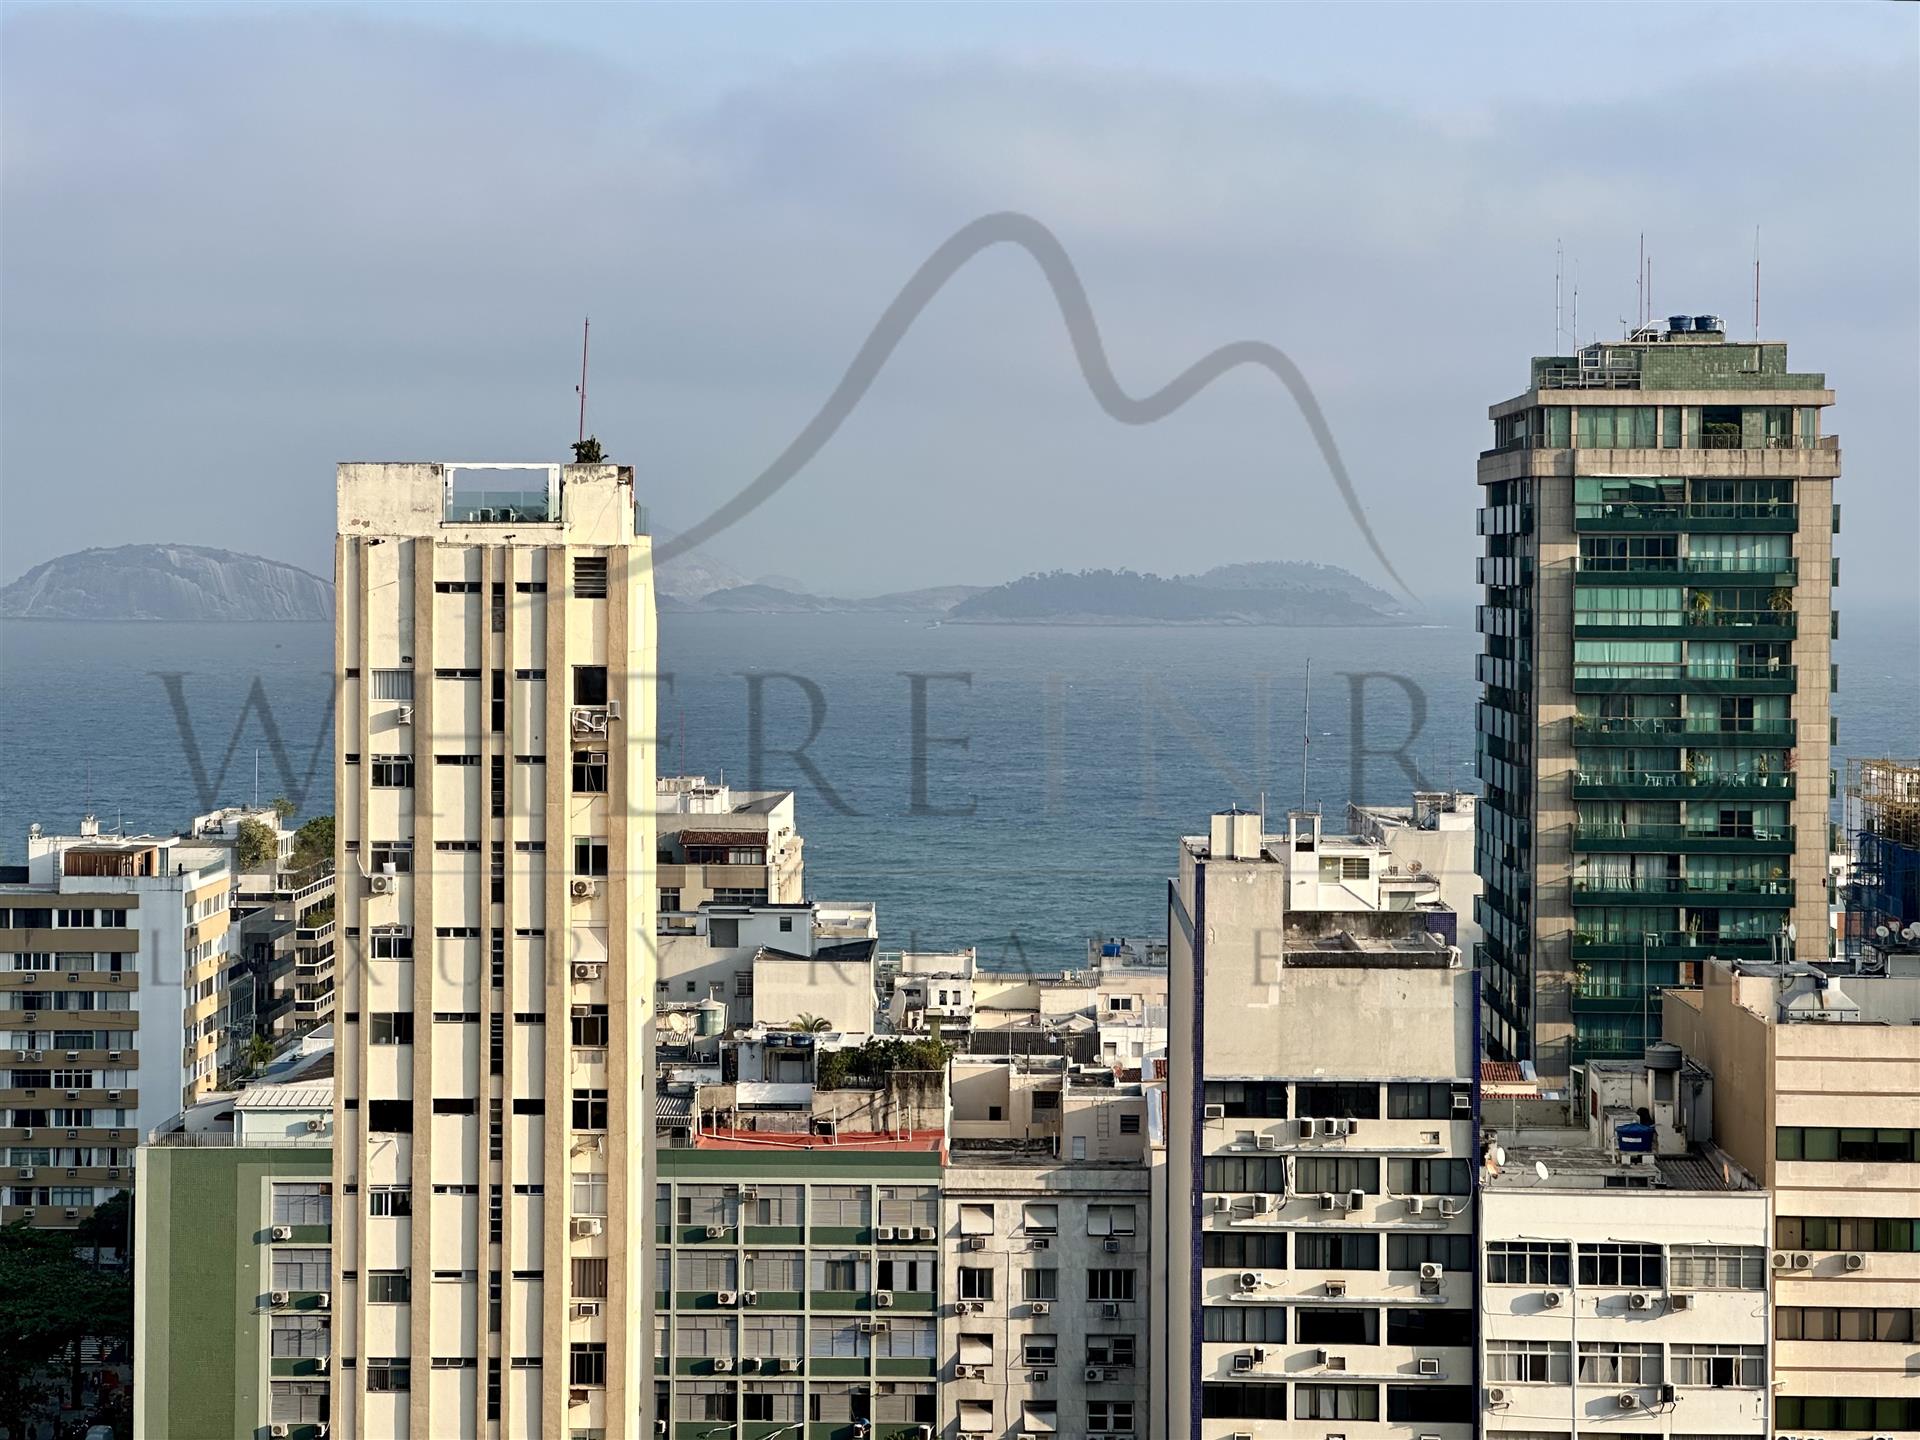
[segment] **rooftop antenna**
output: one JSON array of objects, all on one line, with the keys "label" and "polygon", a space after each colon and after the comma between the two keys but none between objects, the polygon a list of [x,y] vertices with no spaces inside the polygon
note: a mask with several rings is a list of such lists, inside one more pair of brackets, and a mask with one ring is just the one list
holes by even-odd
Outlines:
[{"label": "rooftop antenna", "polygon": [[1556,312],[1555,321],[1556,329],[1554,347],[1557,353],[1565,335],[1563,298],[1564,248],[1562,241],[1556,237]]},{"label": "rooftop antenna", "polygon": [[577,442],[584,442],[586,438],[585,425],[585,416],[587,403],[588,349],[590,334],[590,317],[584,317],[583,322],[583,336],[581,378],[576,388],[579,399],[579,416]]},{"label": "rooftop antenna", "polygon": [[1638,298],[1637,317],[1635,323],[1636,327],[1644,325],[1647,317],[1646,300],[1645,239],[1643,230],[1639,237],[1639,255],[1637,280]]},{"label": "rooftop antenna", "polygon": [[1753,311],[1753,337],[1756,342],[1760,339],[1761,256],[1760,255],[1760,226],[1756,224],[1754,250]]},{"label": "rooftop antenna", "polygon": [[1573,345],[1577,352],[1579,348],[1578,321],[1578,290],[1579,268],[1577,256],[1574,263],[1571,300],[1571,325]]},{"label": "rooftop antenna", "polygon": [[1311,657],[1306,662],[1306,675],[1303,693],[1302,772],[1301,807],[1305,810],[1309,805],[1308,756],[1311,740]]}]

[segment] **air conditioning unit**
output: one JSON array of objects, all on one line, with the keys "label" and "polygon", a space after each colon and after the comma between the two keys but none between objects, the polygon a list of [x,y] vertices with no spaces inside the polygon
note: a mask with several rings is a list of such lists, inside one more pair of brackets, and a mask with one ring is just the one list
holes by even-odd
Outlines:
[{"label": "air conditioning unit", "polygon": [[1209,1121],[1225,1119],[1225,1104],[1208,1104],[1203,1106],[1203,1119]]},{"label": "air conditioning unit", "polygon": [[118,1062],[122,1060],[123,1056],[123,1051],[119,1050],[109,1050],[109,1060],[113,1062]]},{"label": "air conditioning unit", "polygon": [[315,1369],[319,1373],[327,1373],[330,1369],[330,1356],[317,1356]]},{"label": "air conditioning unit", "polygon": [[65,1098],[69,1100],[78,1100],[80,1097],[80,1093],[77,1089],[65,1091]]},{"label": "air conditioning unit", "polygon": [[1301,1119],[1298,1123],[1298,1133],[1300,1139],[1313,1139],[1316,1133],[1316,1122],[1312,1119]]},{"label": "air conditioning unit", "polygon": [[957,1303],[956,1308],[957,1313],[984,1313],[986,1306],[984,1301],[976,1300],[962,1300]]},{"label": "air conditioning unit", "polygon": [[922,1241],[933,1241],[936,1237],[936,1230],[930,1226],[919,1226],[914,1229],[914,1239]]},{"label": "air conditioning unit", "polygon": [[290,1426],[286,1423],[276,1422],[269,1425],[269,1435],[277,1440],[290,1435]]},{"label": "air conditioning unit", "polygon": [[34,1168],[21,1168],[18,1173],[18,1178],[22,1180],[29,1181],[35,1180],[36,1172]]},{"label": "air conditioning unit", "polygon": [[397,723],[403,725],[410,725],[414,723],[415,713],[414,705],[404,704],[396,707],[394,714]]},{"label": "air conditioning unit", "polygon": [[276,1290],[269,1293],[269,1303],[274,1306],[284,1306],[290,1302],[290,1292],[282,1290]]},{"label": "air conditioning unit", "polygon": [[985,1379],[986,1375],[985,1367],[969,1364],[967,1365],[956,1365],[954,1373],[956,1379],[971,1379],[978,1380]]},{"label": "air conditioning unit", "polygon": [[1119,1302],[1102,1302],[1101,1311],[1103,1318],[1119,1318],[1121,1314],[1121,1307]]},{"label": "air conditioning unit", "polygon": [[596,879],[583,877],[577,877],[570,880],[569,893],[573,899],[585,899],[593,897],[597,893],[598,885]]},{"label": "air conditioning unit", "polygon": [[707,1225],[705,1229],[706,1238],[713,1239],[724,1238],[728,1233],[728,1227],[723,1225]]},{"label": "air conditioning unit", "polygon": [[1324,1282],[1323,1288],[1325,1295],[1338,1297],[1347,1295],[1347,1282],[1343,1279],[1329,1279]]},{"label": "air conditioning unit", "polygon": [[1443,1266],[1436,1262],[1425,1262],[1420,1264],[1418,1273],[1421,1280],[1440,1280],[1444,1273]]},{"label": "air conditioning unit", "polygon": [[1033,1301],[1030,1306],[1030,1314],[1034,1316],[1045,1316],[1050,1314],[1051,1306],[1049,1301]]},{"label": "air conditioning unit", "polygon": [[883,1242],[892,1242],[896,1237],[895,1226],[876,1226],[875,1231],[876,1240]]},{"label": "air conditioning unit", "polygon": [[738,1303],[738,1292],[730,1290],[722,1290],[717,1292],[716,1297],[717,1304],[721,1306],[732,1306]]},{"label": "air conditioning unit", "polygon": [[1691,1310],[1694,1305],[1695,1296],[1685,1293],[1669,1294],[1667,1302],[1669,1310],[1673,1312],[1681,1312]]},{"label": "air conditioning unit", "polygon": [[1487,1404],[1491,1407],[1504,1407],[1509,1401],[1508,1391],[1501,1387],[1489,1387],[1486,1392]]},{"label": "air conditioning unit", "polygon": [[381,873],[377,873],[369,876],[369,893],[373,895],[388,895],[396,893],[397,887],[397,876]]},{"label": "air conditioning unit", "polygon": [[783,1357],[778,1360],[777,1365],[779,1373],[795,1373],[800,1365],[797,1359]]},{"label": "air conditioning unit", "polygon": [[873,1303],[876,1308],[891,1308],[894,1303],[894,1296],[891,1290],[875,1290],[873,1294]]},{"label": "air conditioning unit", "polygon": [[1330,1193],[1323,1193],[1318,1196],[1318,1209],[1322,1211],[1335,1211],[1338,1203],[1336,1197]]},{"label": "air conditioning unit", "polygon": [[1047,1369],[1029,1370],[1027,1377],[1029,1383],[1043,1383],[1049,1381],[1050,1373]]},{"label": "air conditioning unit", "polygon": [[270,1238],[275,1241],[290,1241],[293,1237],[292,1227],[288,1225],[273,1225],[270,1230]]},{"label": "air conditioning unit", "polygon": [[1849,1252],[1843,1255],[1843,1265],[1845,1270],[1849,1272],[1857,1272],[1864,1271],[1867,1267],[1867,1257],[1864,1253],[1856,1252]]},{"label": "air conditioning unit", "polygon": [[1263,1133],[1255,1136],[1255,1145],[1257,1149],[1268,1151],[1276,1150],[1278,1146],[1278,1138],[1270,1134]]},{"label": "air conditioning unit", "polygon": [[1122,1248],[1120,1239],[1109,1237],[1103,1241],[1103,1251],[1106,1253],[1119,1253]]},{"label": "air conditioning unit", "polygon": [[322,1292],[314,1295],[314,1303],[316,1308],[323,1309],[330,1309],[331,1299],[330,1293]]},{"label": "air conditioning unit", "polygon": [[1426,1208],[1426,1196],[1408,1196],[1406,1202],[1407,1214],[1412,1215],[1420,1215],[1424,1213]]},{"label": "air conditioning unit", "polygon": [[603,1233],[603,1220],[598,1217],[581,1217],[573,1219],[571,1232],[575,1239],[597,1237]]},{"label": "air conditioning unit", "polygon": [[1230,1197],[1224,1194],[1214,1194],[1209,1199],[1209,1208],[1215,1213],[1228,1212],[1231,1208],[1231,1202]]},{"label": "air conditioning unit", "polygon": [[305,1129],[310,1133],[320,1133],[326,1129],[328,1121],[320,1117],[312,1117],[305,1122]]},{"label": "air conditioning unit", "polygon": [[1367,1192],[1357,1189],[1348,1191],[1346,1198],[1346,1209],[1351,1212],[1360,1210],[1364,1207],[1367,1197]]},{"label": "air conditioning unit", "polygon": [[735,1367],[732,1359],[727,1357],[716,1357],[713,1362],[713,1369],[715,1373],[731,1373]]},{"label": "air conditioning unit", "polygon": [[1813,1264],[1813,1258],[1810,1253],[1801,1251],[1792,1252],[1791,1261],[1791,1268],[1795,1271],[1806,1271],[1811,1269]]},{"label": "air conditioning unit", "polygon": [[1263,1287],[1265,1283],[1264,1275],[1260,1272],[1241,1272],[1236,1279],[1239,1290],[1243,1291],[1252,1291]]},{"label": "air conditioning unit", "polygon": [[34,1128],[28,1127],[22,1131],[23,1138],[29,1141],[33,1139],[35,1132]]},{"label": "air conditioning unit", "polygon": [[570,709],[570,725],[576,734],[604,734],[607,728],[607,722],[611,718],[608,707],[578,706]]},{"label": "air conditioning unit", "polygon": [[[1248,1351],[1234,1352],[1232,1359],[1232,1369],[1234,1374],[1244,1374],[1251,1373],[1254,1368],[1254,1358],[1252,1353]],[[1095,1379],[1099,1372],[1090,1369],[1086,1374],[1089,1380]]]},{"label": "air conditioning unit", "polygon": [[978,1251],[986,1249],[986,1237],[977,1235],[963,1238],[962,1247],[968,1250]]},{"label": "air conditioning unit", "polygon": [[572,974],[575,982],[588,982],[597,980],[601,977],[603,966],[598,962],[578,962],[573,965]]},{"label": "air conditioning unit", "polygon": [[757,1306],[759,1302],[758,1292],[753,1290],[745,1290],[740,1292],[740,1303],[745,1306]]},{"label": "air conditioning unit", "polygon": [[577,1320],[596,1318],[601,1314],[601,1303],[597,1300],[582,1300],[574,1303],[572,1311],[573,1318]]},{"label": "air conditioning unit", "polygon": [[1417,1361],[1417,1371],[1421,1376],[1432,1377],[1437,1377],[1441,1374],[1440,1361],[1436,1358],[1422,1358]]},{"label": "air conditioning unit", "polygon": [[1627,1300],[1628,1309],[1640,1311],[1650,1309],[1652,1297],[1644,1292],[1633,1292],[1628,1295]]},{"label": "air conditioning unit", "polygon": [[1621,1392],[1615,1398],[1615,1403],[1617,1408],[1624,1411],[1635,1410],[1641,1407],[1638,1396],[1632,1392]]},{"label": "air conditioning unit", "polygon": [[1339,1133],[1339,1121],[1332,1119],[1323,1119],[1318,1122],[1319,1134],[1323,1136],[1333,1136]]},{"label": "air conditioning unit", "polygon": [[1559,1308],[1564,1302],[1564,1293],[1557,1290],[1552,1290],[1542,1293],[1542,1307],[1548,1309]]},{"label": "air conditioning unit", "polygon": [[654,1423],[654,1435],[665,1437],[669,1432],[668,1422],[664,1419],[656,1419]]},{"label": "air conditioning unit", "polygon": [[[1254,1214],[1270,1214],[1274,1207],[1274,1201],[1272,1196],[1264,1194],[1253,1196],[1252,1204]],[[1117,1243],[1113,1248],[1117,1249]]]}]

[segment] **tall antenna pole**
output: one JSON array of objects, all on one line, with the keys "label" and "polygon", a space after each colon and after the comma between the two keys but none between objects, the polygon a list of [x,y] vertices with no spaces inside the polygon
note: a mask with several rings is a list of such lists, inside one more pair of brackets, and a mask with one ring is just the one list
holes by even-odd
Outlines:
[{"label": "tall antenna pole", "polygon": [[1578,288],[1579,270],[1577,257],[1574,266],[1571,302],[1571,316],[1572,338],[1574,348],[1577,352],[1579,348],[1578,321]]},{"label": "tall antenna pole", "polygon": [[1645,272],[1646,262],[1644,232],[1640,232],[1639,241],[1639,258],[1637,280],[1638,304],[1636,326],[1644,325],[1647,319]]},{"label": "tall antenna pole", "polygon": [[583,320],[583,337],[581,379],[577,389],[579,397],[579,426],[577,439],[583,443],[585,439],[585,417],[587,401],[588,355],[588,344],[590,336],[590,316]]},{"label": "tall antenna pole", "polygon": [[1754,341],[1760,340],[1761,261],[1760,252],[1760,227],[1756,224],[1755,233],[1754,258],[1753,308]]},{"label": "tall antenna pole", "polygon": [[1556,238],[1556,329],[1554,347],[1556,354],[1564,338],[1563,278],[1564,274],[1564,244]]},{"label": "tall antenna pole", "polygon": [[1644,290],[1647,318],[1647,323],[1651,324],[1654,311],[1651,286],[1651,274],[1652,264],[1650,256],[1645,263],[1645,273]]},{"label": "tall antenna pole", "polygon": [[1306,663],[1306,676],[1303,694],[1302,777],[1301,806],[1307,809],[1309,793],[1308,770],[1308,756],[1311,740],[1311,657]]}]

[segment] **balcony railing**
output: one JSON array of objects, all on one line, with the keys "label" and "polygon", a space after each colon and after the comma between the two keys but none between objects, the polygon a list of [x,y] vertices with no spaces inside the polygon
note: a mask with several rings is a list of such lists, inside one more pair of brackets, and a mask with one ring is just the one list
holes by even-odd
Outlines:
[{"label": "balcony railing", "polygon": [[1795,576],[1798,562],[1791,556],[1644,556],[1581,556],[1576,559],[1576,572],[1589,576],[1610,576],[1634,573],[1734,575],[1773,578]]},{"label": "balcony railing", "polygon": [[1711,792],[1716,795],[1765,793],[1771,796],[1790,797],[1795,791],[1795,775],[1791,772],[1673,771],[1609,771],[1577,770],[1572,773],[1573,793],[1627,790],[1637,791]]},{"label": "balcony railing", "polygon": [[1798,504],[1772,501],[1736,502],[1636,501],[1623,500],[1576,502],[1574,517],[1577,528],[1668,531],[1725,526],[1733,530],[1791,531],[1798,527]]},{"label": "balcony railing", "polygon": [[1783,851],[1792,849],[1796,840],[1794,826],[1745,826],[1728,829],[1692,827],[1678,824],[1654,824],[1636,825],[1589,822],[1574,826],[1574,847],[1639,848],[1655,851],[1683,848],[1696,851],[1708,851],[1724,846],[1730,850],[1765,849]]},{"label": "balcony railing", "polygon": [[1593,610],[1577,609],[1574,613],[1576,634],[1601,630],[1642,632],[1669,630],[1684,633],[1711,633],[1730,630],[1768,632],[1768,638],[1791,638],[1796,629],[1797,616],[1791,609],[1775,610],[1770,608],[1757,610],[1653,609]]},{"label": "balcony railing", "polygon": [[1703,684],[1770,691],[1792,690],[1797,683],[1797,668],[1786,663],[1694,660],[1690,662],[1668,661],[1599,661],[1574,664],[1575,689],[1603,691],[1627,688],[1657,689],[1684,684]]},{"label": "balcony railing", "polygon": [[1779,944],[1776,932],[1729,935],[1715,932],[1675,931],[1649,932],[1644,940],[1640,931],[1575,931],[1572,936],[1571,951],[1584,958],[1638,959],[1644,954],[1649,960],[1666,959],[1693,960],[1708,957],[1766,959]]},{"label": "balcony railing", "polygon": [[1573,895],[1590,897],[1605,895],[1674,897],[1708,895],[1738,897],[1792,898],[1795,889],[1790,879],[1674,876],[1642,877],[1576,876],[1570,881]]},{"label": "balcony railing", "polygon": [[1776,743],[1789,746],[1794,743],[1798,727],[1793,719],[1753,719],[1729,721],[1716,716],[1702,717],[1659,716],[1655,717],[1594,717],[1575,714],[1570,725],[1576,743],[1616,738],[1625,741],[1649,738],[1672,738],[1687,743]]}]

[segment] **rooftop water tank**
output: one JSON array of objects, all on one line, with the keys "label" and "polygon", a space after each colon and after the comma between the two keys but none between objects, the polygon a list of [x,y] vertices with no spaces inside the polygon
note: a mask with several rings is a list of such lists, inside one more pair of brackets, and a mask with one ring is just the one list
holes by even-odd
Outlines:
[{"label": "rooftop water tank", "polygon": [[1668,318],[1668,328],[1670,333],[1685,333],[1691,331],[1693,327],[1693,317],[1689,315],[1673,315]]},{"label": "rooftop water tank", "polygon": [[1647,1046],[1644,1052],[1644,1064],[1649,1070],[1678,1071],[1682,1064],[1682,1052],[1680,1047],[1670,1042],[1660,1041]]},{"label": "rooftop water tank", "polygon": [[1720,316],[1711,314],[1693,316],[1693,329],[1697,332],[1718,333],[1723,331],[1723,323]]}]

